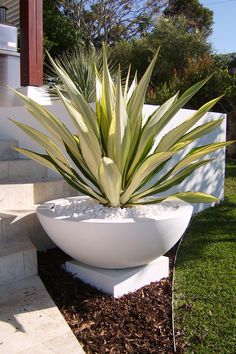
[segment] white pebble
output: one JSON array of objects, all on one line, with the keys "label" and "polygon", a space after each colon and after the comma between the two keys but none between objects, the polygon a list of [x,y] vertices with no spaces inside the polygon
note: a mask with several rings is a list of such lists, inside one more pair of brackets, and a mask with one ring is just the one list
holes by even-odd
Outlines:
[{"label": "white pebble", "polygon": [[125,208],[119,208],[109,207],[98,204],[95,200],[88,198],[69,198],[67,199],[61,199],[55,202],[53,210],[55,217],[69,217],[82,220],[87,219],[121,220],[128,219],[140,219],[147,218],[156,219],[160,217],[160,215],[171,213],[179,207],[177,202],[173,202],[166,201],[158,204],[146,205],[141,205]]}]

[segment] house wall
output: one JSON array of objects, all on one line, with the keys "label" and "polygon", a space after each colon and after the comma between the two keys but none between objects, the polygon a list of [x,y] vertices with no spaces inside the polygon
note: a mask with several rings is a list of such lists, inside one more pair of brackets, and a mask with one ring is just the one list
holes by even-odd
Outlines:
[{"label": "house wall", "polygon": [[[196,171],[178,187],[173,188],[172,192],[181,191],[199,191],[212,194],[222,200],[224,196],[224,184],[225,162],[225,149],[222,149],[210,155],[216,159],[207,165],[202,167]],[[43,150],[35,143],[10,121],[9,118],[12,118],[30,125],[37,129],[41,129],[43,131],[40,126],[23,106],[17,106],[15,107],[0,107],[0,140],[4,140],[13,139],[18,140],[20,147],[34,150],[39,152]],[[205,137],[201,138],[196,142],[188,147],[189,151],[193,146],[209,144],[210,143],[224,141],[226,138],[226,118],[219,127]],[[57,102],[46,108],[55,114],[66,124],[68,128],[75,132],[72,124],[62,104]],[[166,127],[162,133],[162,137],[171,129],[183,121],[188,117],[192,115],[194,111],[182,109]],[[215,113],[209,112],[198,123],[197,125],[226,116],[220,113]],[[144,114],[146,117],[154,111],[157,106],[145,105],[144,110]],[[196,204],[194,207],[195,212],[201,211],[205,208],[211,206],[204,204]],[[53,176],[54,172],[50,171],[50,175]]]}]

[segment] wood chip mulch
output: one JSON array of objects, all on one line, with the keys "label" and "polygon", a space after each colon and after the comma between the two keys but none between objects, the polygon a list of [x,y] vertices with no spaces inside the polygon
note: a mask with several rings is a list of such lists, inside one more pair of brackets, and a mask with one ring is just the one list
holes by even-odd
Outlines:
[{"label": "wood chip mulch", "polygon": [[140,289],[133,293],[128,294],[116,299],[99,291],[64,271],[62,265],[70,258],[58,249],[49,250],[45,253],[39,252],[38,256],[39,270],[39,274],[48,291],[82,346],[86,354],[101,354],[105,353],[114,354],[123,354],[127,353],[138,354],[157,353],[170,354],[168,353],[184,353],[182,343],[178,339],[176,351],[174,349],[172,330],[171,290],[172,282],[173,261],[176,248],[175,248],[167,254],[170,258],[170,276],[158,282],[153,283]]}]

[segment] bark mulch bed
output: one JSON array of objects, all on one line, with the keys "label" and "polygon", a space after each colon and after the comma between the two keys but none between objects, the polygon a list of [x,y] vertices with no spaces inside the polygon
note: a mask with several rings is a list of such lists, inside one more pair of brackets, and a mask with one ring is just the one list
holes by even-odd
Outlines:
[{"label": "bark mulch bed", "polygon": [[[114,354],[122,354],[129,353],[136,354],[159,353],[174,353],[172,327],[171,296],[173,261],[176,248],[167,254],[170,258],[170,277],[144,287],[133,293],[128,294],[116,299],[99,291],[67,273],[63,270],[62,266],[69,257],[58,249],[49,250],[46,253],[40,252],[38,256],[39,270],[39,274],[48,291],[82,346],[86,354],[101,354],[105,353]],[[178,340],[176,351],[178,353],[184,353],[182,342]]]}]

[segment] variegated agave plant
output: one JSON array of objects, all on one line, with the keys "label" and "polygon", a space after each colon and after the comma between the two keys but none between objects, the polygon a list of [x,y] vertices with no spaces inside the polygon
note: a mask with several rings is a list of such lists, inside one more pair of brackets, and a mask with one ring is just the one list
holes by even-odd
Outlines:
[{"label": "variegated agave plant", "polygon": [[[221,97],[215,99],[205,104],[189,118],[164,136],[156,146],[155,142],[158,135],[173,117],[210,78],[203,80],[191,87],[178,98],[178,93],[155,110],[143,124],[142,113],[146,91],[157,56],[156,54],[139,83],[135,77],[129,88],[129,72],[125,85],[122,89],[120,72],[118,72],[116,83],[112,80],[107,64],[106,56],[104,51],[102,79],[96,73],[96,112],[91,108],[63,68],[58,64],[52,61],[55,69],[62,81],[67,92],[66,96],[59,91],[59,95],[66,108],[75,127],[75,134],[69,131],[65,125],[54,115],[43,107],[27,97],[17,92],[16,93],[23,101],[29,111],[42,127],[48,131],[47,135],[29,126],[16,121],[13,122],[45,149],[45,155],[21,148],[16,149],[21,153],[47,167],[60,173],[67,182],[80,192],[95,199],[100,203],[113,207],[157,203],[171,196],[177,197],[188,202],[215,202],[217,198],[201,192],[185,192],[172,195],[167,191],[172,187],[179,184],[195,170],[208,163],[211,159],[201,159],[206,155],[229,144],[225,142],[212,144],[199,147],[193,149],[177,162],[173,162],[170,168],[166,172],[166,163],[169,167],[174,156],[198,138],[208,133],[221,124],[222,119],[212,121],[201,125],[196,128],[192,128],[199,120]],[[165,192],[166,197],[158,196],[160,192]]]}]

